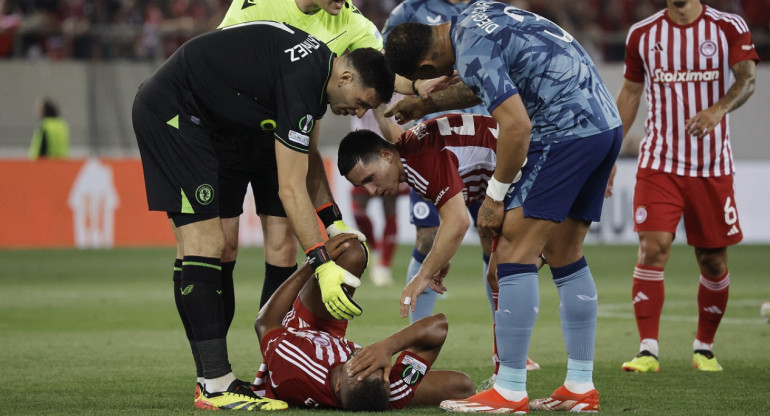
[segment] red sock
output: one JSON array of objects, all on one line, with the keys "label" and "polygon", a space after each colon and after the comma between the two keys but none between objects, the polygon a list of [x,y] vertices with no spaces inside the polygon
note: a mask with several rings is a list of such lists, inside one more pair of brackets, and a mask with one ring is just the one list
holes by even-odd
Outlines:
[{"label": "red sock", "polygon": [[632,295],[633,303],[640,340],[648,338],[658,340],[659,325],[661,313],[664,301],[664,291],[663,268],[654,267],[637,264],[634,271],[634,276],[632,290]]},{"label": "red sock", "polygon": [[696,339],[707,344],[713,344],[715,335],[725,311],[728,299],[729,285],[730,281],[729,270],[725,274],[716,281],[708,280],[702,274],[700,277],[700,283],[697,297],[698,303],[699,316]]},{"label": "red sock", "polygon": [[367,214],[365,209],[363,209],[354,202],[353,203],[354,219],[355,219],[358,229],[363,233],[367,240],[367,244],[372,251],[376,249],[376,243],[373,232],[373,228],[372,223]]},{"label": "red sock", "polygon": [[386,267],[390,267],[393,255],[395,250],[397,237],[397,225],[398,223],[396,215],[389,215],[387,216],[382,238],[380,242],[380,250],[381,256],[380,261],[382,266]]}]

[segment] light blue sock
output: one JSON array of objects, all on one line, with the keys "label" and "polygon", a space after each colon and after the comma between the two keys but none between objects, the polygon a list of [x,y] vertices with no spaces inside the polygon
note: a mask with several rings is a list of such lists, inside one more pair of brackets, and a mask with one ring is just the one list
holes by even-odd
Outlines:
[{"label": "light blue sock", "polygon": [[593,361],[585,361],[568,359],[567,370],[567,374],[564,382],[585,383],[592,383],[592,379]]},{"label": "light blue sock", "polygon": [[[506,367],[513,369],[526,369],[526,361],[531,334],[539,311],[539,292],[537,278],[537,267],[533,264],[504,263],[498,265],[498,278],[500,289],[498,301],[498,306],[495,316],[498,354],[501,361],[501,368]],[[510,388],[504,384],[503,387]]]},{"label": "light blue sock", "polygon": [[490,257],[482,253],[483,259],[483,279],[485,287],[486,292],[491,310],[492,320],[494,322],[495,307],[492,294],[492,290],[486,277],[488,270]]},{"label": "light blue sock", "polygon": [[[526,392],[527,370],[525,369],[516,369],[507,367],[501,365],[495,382],[495,387],[501,387],[504,389],[511,390],[517,392]],[[512,400],[517,401],[524,397],[518,397]],[[505,397],[510,400],[512,398]]]},{"label": "light blue sock", "polygon": [[584,257],[576,262],[566,266],[557,268],[551,267],[554,282],[558,290],[560,301],[559,309],[565,346],[569,359],[592,363],[594,358],[594,352],[597,316],[598,302],[598,297],[594,281]]},{"label": "light blue sock", "polygon": [[[417,300],[416,308],[414,312],[410,312],[410,324],[425,317],[432,315],[438,294],[429,287],[426,288]],[[416,276],[426,256],[421,253],[415,248],[407,270],[407,276],[406,281],[409,282]]]}]

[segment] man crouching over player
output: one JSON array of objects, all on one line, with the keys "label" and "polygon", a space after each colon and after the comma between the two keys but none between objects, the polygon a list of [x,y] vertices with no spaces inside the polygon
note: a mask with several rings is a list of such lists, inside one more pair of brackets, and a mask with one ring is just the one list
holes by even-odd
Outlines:
[{"label": "man crouching over player", "polygon": [[[466,374],[454,371],[430,370],[447,336],[448,326],[444,314],[433,315],[414,323],[382,340],[364,348],[344,338],[348,321],[334,319],[327,311],[321,299],[320,289],[307,262],[291,276],[271,297],[258,314],[255,326],[264,360],[255,383],[264,397],[277,398],[297,407],[376,411],[402,408],[406,406],[437,406],[442,400],[467,398],[475,393],[472,381]],[[353,234],[341,234],[324,243],[331,257],[339,265],[357,276],[362,275],[367,263],[367,252]],[[355,289],[346,286],[347,291],[351,297]],[[394,365],[391,357],[399,353]]]}]

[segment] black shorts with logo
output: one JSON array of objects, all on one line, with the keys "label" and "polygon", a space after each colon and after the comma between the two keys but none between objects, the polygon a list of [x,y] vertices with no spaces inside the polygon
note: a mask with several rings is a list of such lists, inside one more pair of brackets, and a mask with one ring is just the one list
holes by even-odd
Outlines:
[{"label": "black shorts with logo", "polygon": [[223,138],[216,139],[215,146],[219,159],[220,213],[222,218],[230,218],[239,216],[243,211],[244,199],[249,183],[251,183],[257,214],[262,214],[281,217],[287,217],[278,194],[278,177],[274,146],[276,142],[272,130],[258,134]]},{"label": "black shorts with logo", "polygon": [[219,214],[219,184],[218,177],[219,163],[211,134],[202,127],[199,118],[186,112],[173,99],[165,103],[164,111],[157,111],[138,98],[133,102],[132,119],[142,163],[149,210],[188,214]]}]

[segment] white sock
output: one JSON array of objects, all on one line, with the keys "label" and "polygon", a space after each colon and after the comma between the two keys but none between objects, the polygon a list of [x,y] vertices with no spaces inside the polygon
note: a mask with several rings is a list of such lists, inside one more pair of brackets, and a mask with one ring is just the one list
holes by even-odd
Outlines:
[{"label": "white sock", "polygon": [[522,400],[528,396],[526,391],[520,391],[508,389],[495,384],[493,387],[502,397],[509,401],[517,402]]},{"label": "white sock", "polygon": [[577,394],[583,394],[589,392],[595,388],[592,382],[583,383],[572,381],[564,381],[564,387],[571,392]]},{"label": "white sock", "polygon": [[704,343],[696,339],[695,340],[693,344],[693,349],[696,350],[705,350],[712,351],[713,345],[713,343],[710,344]]},{"label": "white sock", "polygon": [[640,346],[640,352],[646,350],[648,351],[657,357],[659,357],[659,353],[658,340],[650,338],[646,338],[641,341]]},{"label": "white sock", "polygon": [[236,378],[232,372],[217,378],[204,380],[204,385],[206,392],[210,393],[226,391],[230,385]]},{"label": "white sock", "polygon": [[197,377],[196,382],[202,385],[204,385],[205,379],[202,377]]}]

